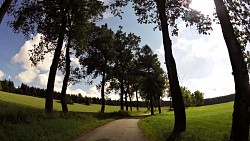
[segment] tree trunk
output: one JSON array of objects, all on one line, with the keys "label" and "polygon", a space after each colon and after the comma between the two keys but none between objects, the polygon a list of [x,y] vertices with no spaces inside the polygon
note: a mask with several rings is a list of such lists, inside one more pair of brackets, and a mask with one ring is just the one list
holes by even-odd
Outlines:
[{"label": "tree trunk", "polygon": [[128,105],[127,96],[128,94],[127,93],[129,92],[125,91],[125,101],[126,111],[128,111]]},{"label": "tree trunk", "polygon": [[102,103],[101,112],[104,113],[105,107],[105,96],[104,92],[105,86],[105,81],[106,77],[105,79],[106,75],[105,77],[106,72],[104,71],[103,70],[102,79],[102,85],[101,92],[101,96],[102,100],[101,98]]},{"label": "tree trunk", "polygon": [[132,97],[133,96],[129,95],[130,103],[130,111],[132,111]]},{"label": "tree trunk", "polygon": [[70,58],[70,54],[69,49],[70,51],[70,46],[71,38],[69,34],[68,40],[68,44],[66,50],[66,72],[64,77],[63,84],[61,92],[61,99],[62,111],[66,113],[67,111],[68,113],[68,109],[66,99],[66,94],[68,83],[69,78],[70,74],[70,62],[71,62]]},{"label": "tree trunk", "polygon": [[0,9],[0,25],[1,23],[3,18],[8,9],[9,8],[12,1],[13,0],[5,0]]},{"label": "tree trunk", "polygon": [[136,102],[137,112],[139,110],[138,97],[138,92],[136,87]]},{"label": "tree trunk", "polygon": [[123,100],[124,88],[123,84],[124,86],[123,80],[123,78],[120,82],[120,88],[121,92],[120,97],[120,108],[122,109],[119,109],[123,111],[124,109]]},{"label": "tree trunk", "polygon": [[179,84],[179,79],[178,81],[176,66],[175,61],[172,54],[172,43],[169,36],[168,25],[167,18],[165,12],[165,8],[166,0],[156,0],[160,20],[161,24],[163,38],[163,42],[165,53],[165,60],[168,73],[169,82],[171,94],[172,96],[175,119],[175,121],[173,133],[179,133],[185,130],[186,128],[186,117],[184,104],[182,95],[181,90]]},{"label": "tree trunk", "polygon": [[150,92],[150,103],[151,115],[154,115],[154,111],[153,100],[152,94]]},{"label": "tree trunk", "polygon": [[232,126],[230,139],[233,140],[242,141],[246,141],[248,140],[249,132],[249,123],[250,117],[249,119],[250,99],[249,78],[247,68],[245,63],[244,60],[240,45],[234,33],[234,30],[229,18],[228,11],[223,2],[223,0],[214,0],[214,1],[216,8],[217,15],[219,19],[221,25],[222,31],[227,47],[229,54],[230,59],[234,77],[235,85],[235,94],[234,109],[233,113]]},{"label": "tree trunk", "polygon": [[63,12],[62,23],[58,39],[56,48],[54,53],[54,57],[51,64],[50,69],[47,85],[47,89],[45,105],[45,109],[47,113],[52,113],[53,111],[53,100],[54,86],[56,74],[59,61],[63,44],[64,38],[66,28],[67,20],[66,13],[65,11]]},{"label": "tree trunk", "polygon": [[158,110],[160,114],[161,112],[161,100],[159,96],[158,98]]}]

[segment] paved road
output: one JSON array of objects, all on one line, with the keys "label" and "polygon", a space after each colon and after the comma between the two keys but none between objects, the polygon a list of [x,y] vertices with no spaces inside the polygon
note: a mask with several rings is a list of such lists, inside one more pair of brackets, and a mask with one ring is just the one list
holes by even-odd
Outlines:
[{"label": "paved road", "polygon": [[109,123],[103,126],[97,128],[87,133],[75,140],[76,141],[135,141],[133,140],[140,141],[146,141],[146,139],[145,137],[140,130],[138,126],[138,123],[140,119],[140,117],[132,117],[134,118],[129,118],[116,120]]}]

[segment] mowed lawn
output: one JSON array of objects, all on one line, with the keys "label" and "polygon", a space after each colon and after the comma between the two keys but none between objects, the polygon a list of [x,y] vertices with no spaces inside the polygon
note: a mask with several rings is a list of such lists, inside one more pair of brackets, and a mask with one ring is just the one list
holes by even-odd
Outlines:
[{"label": "mowed lawn", "polygon": [[[186,110],[187,124],[187,128],[185,132],[178,136],[176,140],[201,141],[220,141],[229,139],[232,120],[233,102],[218,104],[214,105],[206,106],[191,108],[187,108]],[[162,141],[167,139],[170,135],[174,125],[174,115],[173,111],[167,111],[165,110],[162,114],[158,114],[145,118],[140,121],[140,126],[148,138],[152,141]]]},{"label": "mowed lawn", "polygon": [[[0,100],[2,101],[11,102],[13,103],[25,105],[31,107],[40,109],[44,109],[45,103],[45,99],[43,98],[39,98],[30,96],[15,94],[0,91]],[[101,105],[95,104],[91,104],[93,105],[89,106],[82,104],[75,103],[73,104],[68,104],[68,107],[69,111],[78,112],[99,112],[101,108]],[[106,105],[105,112],[110,112],[119,111],[120,106],[112,106]],[[54,110],[58,111],[62,111],[61,104],[60,102],[59,104],[59,100],[54,100]]]},{"label": "mowed lawn", "polygon": [[[53,114],[46,114],[44,108],[45,99],[15,94],[0,91],[0,141],[61,141],[69,141],[76,138],[85,132],[111,121],[128,116],[128,114],[119,112],[119,106],[106,106],[106,114],[99,113],[101,106],[92,104],[94,105],[87,106],[83,104],[78,104],[68,105],[70,113],[65,114],[61,112],[61,104],[54,100],[54,110]],[[132,115],[136,115],[144,112],[133,112]]]}]

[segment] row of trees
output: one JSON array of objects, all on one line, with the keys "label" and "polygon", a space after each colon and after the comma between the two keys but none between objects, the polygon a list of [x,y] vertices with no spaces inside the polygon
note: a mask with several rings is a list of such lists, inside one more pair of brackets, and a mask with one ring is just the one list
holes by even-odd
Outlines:
[{"label": "row of trees", "polygon": [[[15,8],[13,13],[16,19],[11,25],[17,31],[21,31],[26,34],[33,29],[44,35],[44,40],[39,45],[43,47],[36,50],[38,52],[49,46],[51,47],[50,50],[54,50],[54,58],[51,67],[47,86],[46,111],[49,113],[53,111],[53,92],[55,76],[62,48],[63,41],[68,41],[68,47],[72,46],[76,48],[82,47],[86,42],[85,30],[89,22],[99,17],[106,8],[100,1],[56,0],[50,1],[25,1],[21,8]],[[162,32],[165,55],[166,66],[168,71],[168,75],[175,116],[175,123],[173,133],[178,133],[186,130],[186,120],[184,103],[177,75],[176,65],[172,53],[172,44],[169,33],[169,26],[173,27],[172,34],[177,35],[178,31],[176,20],[181,19],[185,21],[188,26],[196,25],[199,33],[207,34],[207,31],[211,29],[211,20],[199,12],[194,10],[189,7],[191,1],[187,0],[179,1],[157,0],[133,1],[135,0],[116,0],[111,6],[112,13],[118,16],[121,12],[118,7],[122,7],[128,4],[128,2],[132,2],[133,7],[138,18],[138,23],[156,23]],[[215,3],[217,16],[221,25],[223,35],[227,45],[234,76],[236,93],[235,98],[231,138],[233,140],[248,140],[249,130],[249,120],[248,107],[250,100],[249,78],[247,69],[242,50],[242,46],[249,41],[249,26],[248,22],[249,12],[249,0],[234,1],[228,0],[214,0]],[[123,74],[120,82],[123,86]],[[43,57],[35,55],[39,60]],[[6,12],[2,11],[0,15],[2,15]],[[124,88],[121,87],[121,95]],[[67,82],[67,77],[65,77],[65,82]],[[70,44],[72,40],[74,43]],[[242,26],[243,28],[239,30]]]}]

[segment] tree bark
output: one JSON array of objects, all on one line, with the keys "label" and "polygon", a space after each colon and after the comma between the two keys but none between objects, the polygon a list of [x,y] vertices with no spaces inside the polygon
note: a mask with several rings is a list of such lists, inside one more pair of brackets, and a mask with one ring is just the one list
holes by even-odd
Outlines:
[{"label": "tree bark", "polygon": [[166,0],[156,0],[157,6],[158,11],[161,24],[163,38],[163,42],[165,53],[165,60],[168,73],[169,82],[171,94],[172,96],[175,119],[175,121],[173,133],[179,133],[185,130],[186,128],[186,117],[184,104],[182,95],[177,74],[176,66],[174,58],[172,54],[172,43],[169,36],[168,26],[167,17],[165,13],[166,7],[165,8]]},{"label": "tree bark", "polygon": [[101,112],[104,113],[105,107],[105,96],[104,92],[105,88],[105,83],[106,77],[105,79],[106,76],[105,75],[106,73],[104,69],[102,76],[102,85],[101,92],[101,96],[102,100],[101,98],[102,103]]},{"label": "tree bark", "polygon": [[67,22],[67,18],[65,10],[63,10],[62,23],[58,39],[56,48],[54,53],[54,57],[51,64],[50,69],[47,85],[47,89],[45,105],[45,109],[47,113],[52,113],[53,111],[53,100],[54,86],[56,74],[59,61],[63,44],[64,38],[66,27]]},{"label": "tree bark", "polygon": [[1,23],[3,18],[8,9],[9,8],[12,1],[13,0],[5,0],[0,9],[0,25]]},{"label": "tree bark", "polygon": [[158,110],[160,114],[161,112],[161,101],[160,103],[161,100],[159,96],[158,98]]},{"label": "tree bark", "polygon": [[68,44],[66,50],[66,72],[64,77],[63,84],[61,92],[61,99],[62,111],[66,113],[67,111],[68,113],[68,110],[66,98],[66,94],[68,83],[69,78],[70,74],[70,62],[71,62],[70,58],[70,54],[69,49],[70,51],[70,46],[71,38],[69,34],[68,40]]},{"label": "tree bark", "polygon": [[216,8],[217,15],[219,19],[221,25],[222,31],[227,47],[229,54],[230,59],[234,77],[235,85],[235,94],[234,109],[233,113],[232,126],[230,138],[231,140],[240,141],[246,141],[248,140],[249,132],[249,123],[250,117],[249,119],[250,100],[249,77],[246,65],[244,61],[243,55],[241,49],[241,47],[234,33],[234,30],[232,24],[231,24],[229,15],[227,10],[223,2],[223,0],[214,0],[214,1]]},{"label": "tree bark", "polygon": [[153,100],[152,93],[150,91],[150,105],[151,115],[154,115],[154,111]]},{"label": "tree bark", "polygon": [[123,80],[124,82],[123,78],[120,82],[120,92],[121,90],[120,99],[120,110],[122,110],[123,112],[124,108],[123,101],[124,87],[124,85]]},{"label": "tree bark", "polygon": [[138,91],[136,87],[136,102],[137,112],[139,110],[138,97]]},{"label": "tree bark", "polygon": [[129,95],[130,103],[130,111],[132,111],[132,97],[133,96]]}]

